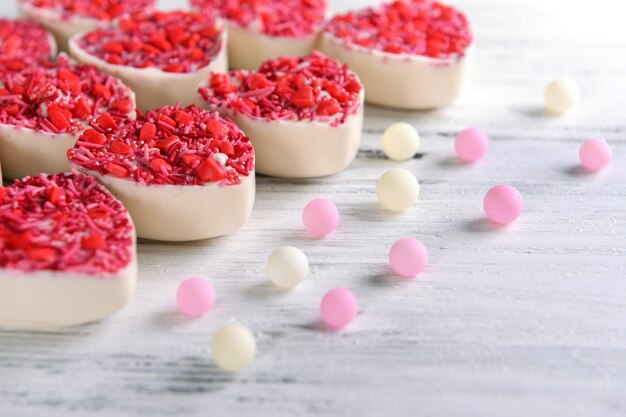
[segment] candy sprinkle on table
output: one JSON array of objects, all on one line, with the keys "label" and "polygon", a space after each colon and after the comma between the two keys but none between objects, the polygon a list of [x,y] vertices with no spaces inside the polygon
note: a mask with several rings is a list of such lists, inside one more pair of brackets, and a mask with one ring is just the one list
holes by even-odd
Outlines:
[{"label": "candy sprinkle on table", "polygon": [[484,197],[483,205],[486,216],[492,221],[499,224],[508,224],[516,220],[521,213],[523,206],[523,201],[519,192],[513,187],[509,185],[497,185],[490,189]]},{"label": "candy sprinkle on table", "polygon": [[336,229],[339,221],[339,212],[334,203],[326,199],[314,199],[307,204],[304,209],[302,215],[303,224],[308,231],[315,237],[322,237],[328,235]]},{"label": "candy sprinkle on table", "polygon": [[352,292],[345,288],[334,288],[325,294],[321,301],[320,308],[321,319],[326,326],[331,329],[339,329],[344,327],[353,321],[356,316],[358,309],[358,303],[356,298]]}]

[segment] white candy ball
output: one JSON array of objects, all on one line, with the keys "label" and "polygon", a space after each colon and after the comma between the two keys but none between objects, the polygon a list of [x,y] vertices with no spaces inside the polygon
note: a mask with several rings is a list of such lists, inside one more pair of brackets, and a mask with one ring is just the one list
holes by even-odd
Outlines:
[{"label": "white candy ball", "polygon": [[256,342],[254,336],[249,329],[239,324],[229,324],[222,327],[214,334],[211,344],[211,350],[213,359],[218,366],[226,371],[234,372],[242,369],[250,364],[256,354]]},{"label": "white candy ball", "polygon": [[413,205],[417,199],[419,194],[419,183],[413,174],[407,170],[398,168],[389,170],[382,175],[378,181],[376,191],[378,199],[383,206],[389,210],[394,211],[403,211]]},{"label": "white candy ball", "polygon": [[576,82],[568,78],[563,78],[561,79],[554,80],[547,85],[544,92],[544,99],[546,108],[551,112],[557,114],[563,114],[567,112],[577,105],[580,99],[580,90]]},{"label": "white candy ball", "polygon": [[418,151],[420,143],[420,138],[416,129],[408,123],[401,122],[390,125],[384,132],[382,140],[383,150],[386,156],[391,159],[397,161],[404,161],[412,158]]},{"label": "white candy ball", "polygon": [[269,279],[276,285],[281,288],[290,289],[295,287],[301,283],[307,276],[309,269],[309,264],[306,255],[298,248],[291,246],[283,246],[274,250],[268,259],[266,269]]}]

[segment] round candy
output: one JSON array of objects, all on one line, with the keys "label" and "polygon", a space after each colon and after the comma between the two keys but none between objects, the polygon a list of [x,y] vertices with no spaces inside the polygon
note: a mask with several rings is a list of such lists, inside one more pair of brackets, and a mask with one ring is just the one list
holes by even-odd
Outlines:
[{"label": "round candy", "polygon": [[215,292],[213,286],[207,279],[200,277],[191,277],[184,280],[179,286],[176,295],[176,301],[179,309],[185,314],[190,316],[197,317],[204,315],[213,307],[215,300]]},{"label": "round candy", "polygon": [[420,138],[416,129],[408,123],[401,122],[390,125],[385,131],[382,138],[383,150],[386,156],[391,159],[397,161],[404,161],[410,159],[415,155],[419,148],[420,142]]},{"label": "round candy", "polygon": [[612,152],[611,148],[603,138],[597,138],[591,139],[583,143],[580,149],[579,154],[581,164],[588,170],[592,172],[598,171],[609,165],[612,159]]},{"label": "round candy", "polygon": [[460,132],[457,136],[455,142],[455,149],[459,158],[466,162],[472,163],[477,161],[485,155],[489,146],[489,141],[484,132],[476,128],[469,128]]},{"label": "round candy", "polygon": [[389,260],[391,267],[395,273],[403,277],[414,277],[423,272],[428,262],[428,252],[424,244],[420,241],[411,237],[405,237],[394,243],[389,253]]},{"label": "round candy", "polygon": [[274,250],[268,259],[266,269],[269,279],[276,285],[282,288],[289,289],[293,288],[301,283],[307,276],[309,269],[308,259],[304,253],[298,248],[291,246],[283,246]]},{"label": "round candy", "polygon": [[302,217],[304,225],[311,234],[315,236],[324,236],[334,231],[338,225],[339,217],[339,213],[337,207],[330,201],[326,199],[316,199],[309,202],[305,207],[303,211]]},{"label": "round candy", "polygon": [[220,328],[214,335],[211,342],[211,350],[213,359],[220,368],[226,371],[234,372],[242,369],[250,364],[256,354],[256,342],[254,336],[249,329],[239,324],[229,324]]},{"label": "round candy", "polygon": [[343,327],[353,321],[357,313],[358,307],[358,302],[352,292],[344,288],[336,288],[327,292],[322,299],[320,306],[321,317],[326,326],[333,329],[338,329]]},{"label": "round candy", "polygon": [[416,178],[410,171],[403,169],[392,169],[385,172],[378,181],[376,191],[378,199],[383,206],[389,210],[394,211],[403,211],[413,205],[417,199],[419,194],[419,184]]},{"label": "round candy", "polygon": [[490,189],[485,196],[483,203],[486,216],[493,222],[501,224],[509,224],[518,218],[522,211],[523,203],[520,193],[514,188],[508,185],[497,185]]},{"label": "round candy", "polygon": [[544,92],[544,100],[546,108],[551,112],[559,115],[567,112],[577,105],[580,99],[580,90],[577,84],[572,80],[568,78],[563,78],[561,79],[554,80],[547,85]]}]

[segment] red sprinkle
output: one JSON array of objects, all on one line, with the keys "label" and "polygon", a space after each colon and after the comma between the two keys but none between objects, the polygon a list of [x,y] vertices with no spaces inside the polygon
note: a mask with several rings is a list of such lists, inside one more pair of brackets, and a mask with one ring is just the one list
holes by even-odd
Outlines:
[{"label": "red sprinkle", "polygon": [[199,94],[209,105],[227,110],[234,114],[243,114],[249,117],[273,120],[312,120],[329,123],[334,126],[344,123],[350,115],[356,114],[362,106],[360,94],[362,86],[357,76],[344,65],[318,52],[313,52],[308,57],[298,58],[282,57],[264,62],[257,71],[239,70],[224,74],[212,73],[209,86],[199,88]]},{"label": "red sprinkle", "polygon": [[139,139],[144,142],[149,143],[152,141],[156,134],[157,130],[155,124],[147,122],[141,128],[140,132]]},{"label": "red sprinkle", "polygon": [[193,117],[189,114],[181,110],[179,110],[174,113],[174,120],[178,123],[185,124],[193,121]]},{"label": "red sprinkle", "polygon": [[123,99],[125,100],[120,100],[116,101],[111,104],[111,107],[118,110],[122,113],[130,113],[134,108],[134,103],[132,99]]},{"label": "red sprinkle", "polygon": [[195,71],[210,64],[217,56],[221,49],[224,32],[213,18],[199,13],[180,11],[170,11],[125,17],[114,27],[98,29],[88,33],[77,40],[78,46],[88,53],[113,64],[142,68],[154,67],[166,72],[179,73],[186,73]]},{"label": "red sprinkle", "polygon": [[291,94],[290,100],[296,107],[303,108],[311,107],[315,105],[316,101],[313,88],[307,85],[301,87],[297,90]]},{"label": "red sprinkle", "polygon": [[399,0],[334,16],[324,29],[324,33],[329,33],[346,45],[352,47],[372,49],[393,54],[402,54],[421,55],[442,59],[463,56],[465,50],[472,42],[472,35],[468,20],[463,13],[451,7],[432,0]]},{"label": "red sprinkle", "polygon": [[50,203],[55,204],[59,203],[64,195],[63,190],[61,187],[53,186],[49,188],[48,188],[45,193],[47,198]]},{"label": "red sprinkle", "polygon": [[[32,247],[32,234],[26,230],[25,232],[17,232],[13,234],[6,237],[7,241],[7,246],[12,249],[18,249],[27,250]],[[2,229],[3,232],[6,229]]]},{"label": "red sprinkle", "polygon": [[[132,259],[133,229],[126,210],[121,203],[92,177],[74,171],[69,174],[44,174],[15,181],[13,185],[4,188],[5,195],[0,204],[0,267],[27,271],[48,270],[104,276],[114,273],[127,266]],[[95,218],[90,214],[97,211],[106,215]]]},{"label": "red sprinkle", "polygon": [[117,128],[117,124],[113,118],[109,113],[105,113],[97,119],[96,123],[100,129],[105,130],[111,130]]},{"label": "red sprinkle", "polygon": [[69,112],[70,116],[68,117],[66,113],[62,109],[57,106],[52,106],[52,105],[48,107],[48,117],[51,122],[59,132],[63,131],[67,131],[71,126],[70,121],[71,116],[71,112]]},{"label": "red sprinkle", "polygon": [[[250,175],[254,168],[254,151],[249,139],[230,119],[220,117],[217,112],[209,112],[192,105],[185,108],[167,106],[147,112],[145,116],[139,115],[138,119],[118,122],[118,128],[101,133],[96,130],[96,122],[80,136],[74,148],[68,151],[68,158],[72,164],[102,175],[110,175],[135,181],[142,184],[203,185],[208,182],[217,182],[221,185],[233,185],[241,183],[242,178]],[[221,158],[227,159],[224,165],[217,161]],[[214,156],[219,153],[226,155],[218,158]]]},{"label": "red sprinkle", "polygon": [[[6,87],[0,91],[0,124],[12,125],[54,134],[59,133],[75,134],[83,130],[87,124],[97,119],[98,130],[113,129],[117,123],[133,113],[130,89],[114,78],[88,65],[71,63],[66,55],[60,55],[56,62],[48,61],[30,65],[20,72],[0,71],[0,83]],[[124,107],[115,103],[125,103]]]},{"label": "red sprinkle", "polygon": [[144,11],[150,11],[156,4],[156,0],[17,0],[20,2],[33,7],[45,9],[51,9],[55,11],[64,18],[68,18],[74,16],[86,17],[104,21],[110,21],[124,14],[132,14]]},{"label": "red sprinkle", "polygon": [[203,181],[208,182],[219,181],[223,179],[226,175],[224,168],[216,161],[212,159],[205,159],[198,168],[198,177]]},{"label": "red sprinkle", "polygon": [[104,144],[107,140],[105,135],[93,129],[88,129],[83,132],[82,137],[84,140],[90,143],[95,144],[100,144],[98,145]]},{"label": "red sprinkle", "polygon": [[49,40],[51,35],[41,26],[32,22],[22,20],[0,19],[0,61],[4,62],[4,66],[13,67],[13,70],[20,70],[23,65],[21,62],[33,61],[50,58],[53,53],[52,46]]},{"label": "red sprinkle", "polygon": [[112,162],[105,165],[104,168],[105,173],[108,173],[116,177],[121,178],[127,178],[130,174],[129,170],[123,166],[117,163]]},{"label": "red sprinkle", "polygon": [[111,143],[111,145],[109,149],[110,151],[111,152],[123,155],[127,155],[128,154],[132,151],[132,147],[123,142],[118,140]]},{"label": "red sprinkle", "polygon": [[284,36],[302,38],[312,35],[318,31],[328,9],[327,0],[198,0],[190,0],[192,6],[202,10],[209,15],[217,14],[243,27],[247,27],[256,24],[260,27],[261,32],[273,36]]},{"label": "red sprinkle", "polygon": [[104,237],[99,234],[92,234],[82,238],[81,243],[81,247],[84,249],[102,249],[106,248],[107,243]]},{"label": "red sprinkle", "polygon": [[55,249],[50,247],[35,247],[31,248],[27,251],[29,257],[34,261],[36,261],[48,263],[53,261],[57,258],[57,253]]}]

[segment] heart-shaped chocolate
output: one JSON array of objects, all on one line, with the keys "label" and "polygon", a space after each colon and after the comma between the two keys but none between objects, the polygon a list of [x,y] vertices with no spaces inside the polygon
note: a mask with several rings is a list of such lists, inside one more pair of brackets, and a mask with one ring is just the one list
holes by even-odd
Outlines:
[{"label": "heart-shaped chocolate", "polygon": [[36,23],[24,20],[0,19],[0,65],[11,67],[14,66],[21,66],[23,61],[36,61],[42,59],[48,59],[52,57],[56,54],[56,43],[53,37],[41,26]]},{"label": "heart-shaped chocolate", "polygon": [[144,111],[179,102],[184,106],[196,103],[196,87],[212,72],[227,72],[226,35],[222,23],[207,15],[186,11],[158,12],[124,17],[113,25],[80,34],[71,38],[69,44],[71,54],[80,61],[95,66],[120,79],[136,93],[140,110]]},{"label": "heart-shaped chocolate", "polygon": [[231,118],[250,136],[257,155],[257,171],[263,174],[282,177],[315,177],[333,174],[342,170],[350,163],[356,154],[360,142],[363,117],[363,87],[358,78],[347,66],[318,52],[314,52],[305,57],[282,57],[264,62],[257,71],[239,70],[224,74],[212,74],[208,84],[198,90],[206,108],[217,111]]},{"label": "heart-shaped chocolate", "polygon": [[472,41],[472,33],[466,16],[456,9],[433,0],[398,0],[336,15],[327,23],[322,32],[319,49],[323,52],[349,65],[362,79],[366,92],[366,102],[399,108],[420,109],[437,107],[448,103],[455,99],[459,93],[467,72],[467,61]]},{"label": "heart-shaped chocolate", "polygon": [[17,178],[42,173],[63,172],[69,169],[66,157],[67,150],[73,146],[80,132],[92,121],[112,125],[128,117],[134,117],[135,109],[134,93],[118,80],[88,65],[74,63],[65,55],[60,55],[56,62],[50,61],[36,63],[22,62],[22,67],[0,72],[0,153],[6,177]]},{"label": "heart-shaped chocolate", "polygon": [[84,0],[17,0],[19,11],[30,20],[34,21],[44,26],[54,34],[60,49],[64,52],[68,50],[67,41],[74,34],[91,30],[110,24],[114,20],[126,14],[133,14],[153,10],[158,0],[108,0],[104,1]]},{"label": "heart-shaped chocolate", "polygon": [[95,176],[126,205],[136,225],[139,237],[159,240],[180,241],[210,238],[234,231],[246,221],[251,211],[255,193],[254,166],[255,154],[249,139],[231,120],[193,105],[185,108],[168,106],[150,111],[134,120],[128,120],[112,128],[105,128],[95,123],[81,135],[74,148],[69,150],[67,156],[72,166]]},{"label": "heart-shaped chocolate", "polygon": [[68,174],[43,174],[18,180],[8,187],[0,187],[0,325],[23,328],[37,328],[70,326],[100,319],[115,312],[126,304],[134,290],[137,273],[135,229],[127,211],[119,201],[93,178],[74,171]]}]

